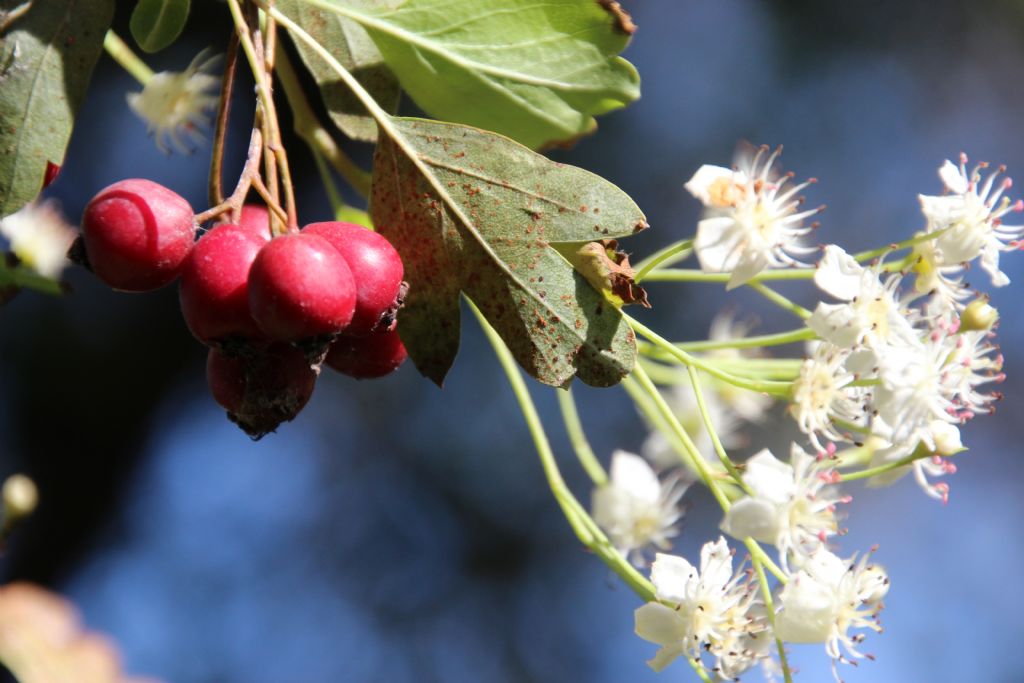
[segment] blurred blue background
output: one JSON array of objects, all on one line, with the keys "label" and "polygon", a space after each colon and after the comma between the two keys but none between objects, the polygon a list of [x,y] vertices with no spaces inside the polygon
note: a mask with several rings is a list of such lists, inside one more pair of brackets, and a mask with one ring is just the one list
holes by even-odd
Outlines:
[{"label": "blurred blue background", "polygon": [[[81,606],[88,624],[118,639],[129,670],[174,683],[384,682],[634,682],[693,678],[683,662],[656,676],[643,663],[656,649],[631,634],[636,598],[578,545],[549,494],[517,407],[479,330],[466,318],[461,356],[442,392],[407,367],[385,380],[360,383],[326,372],[309,407],[293,422],[256,444],[228,422],[205,390],[203,351],[181,323],[174,288],[144,297],[112,293],[82,272],[73,272],[73,294],[59,301],[25,292],[0,311],[0,476],[22,469],[38,480],[44,505],[16,536],[0,567],[0,579],[29,578],[64,592]],[[961,152],[1024,172],[1024,92],[1018,80],[1024,60],[1024,5],[1010,0],[881,2],[636,0],[624,3],[640,28],[626,54],[644,77],[642,101],[602,120],[598,134],[555,156],[606,176],[637,200],[654,228],[626,245],[639,257],[693,232],[700,208],[681,186],[701,163],[728,164],[738,140],[785,145],[784,168],[821,181],[807,192],[810,204],[828,204],[817,239],[858,249],[908,237],[922,225],[915,194],[940,192],[937,166]],[[1022,466],[1016,429],[1024,415],[1024,385],[1017,379],[1024,322],[1018,312],[1024,260],[1009,254],[1003,263],[1015,285],[994,293],[1009,378],[997,413],[969,424],[949,506],[927,499],[908,478],[885,490],[855,488],[844,554],[875,545],[894,582],[882,619],[887,631],[864,646],[879,660],[841,671],[846,681],[1024,681],[1015,653],[1023,636],[1024,593],[1014,572],[1024,564]],[[133,81],[104,58],[94,77],[62,174],[49,191],[74,219],[94,192],[123,177],[148,176],[205,207],[207,151],[167,157],[159,153],[123,100]],[[713,315],[724,307],[762,318],[761,333],[786,329],[791,322],[746,293],[727,297],[719,286],[651,285],[651,320],[671,338],[702,338]],[[620,390],[579,390],[589,436],[603,459],[616,447],[639,448],[644,427]],[[192,39],[150,60],[156,68],[182,69],[202,45],[222,45],[228,28],[224,6],[203,2],[190,21]],[[694,559],[702,542],[717,535],[718,509],[703,492],[693,492],[677,552]],[[589,499],[586,480],[567,452],[551,390],[535,389],[567,477],[581,498]],[[300,144],[293,154],[301,170],[301,221],[323,220],[330,210]],[[821,646],[793,648],[802,681],[832,680]],[[252,106],[241,86],[230,154],[239,167]],[[751,443],[785,452],[784,416]],[[787,291],[810,305],[813,293],[799,287]],[[129,7],[120,7],[117,26],[125,33]]]}]

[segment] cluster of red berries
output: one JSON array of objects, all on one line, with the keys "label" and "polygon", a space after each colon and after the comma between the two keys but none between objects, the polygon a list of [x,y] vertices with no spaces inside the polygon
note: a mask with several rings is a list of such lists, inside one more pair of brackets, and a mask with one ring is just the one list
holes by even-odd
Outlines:
[{"label": "cluster of red berries", "polygon": [[134,292],[150,291],[168,284],[180,276],[180,301],[183,318],[194,337],[208,347],[207,380],[214,399],[226,409],[230,418],[256,439],[295,417],[310,399],[321,362],[340,372],[360,379],[379,377],[394,371],[407,357],[396,331],[396,315],[406,292],[400,256],[383,236],[359,225],[337,222],[314,223],[272,239],[267,209],[254,204],[243,207],[239,224],[220,223],[196,238],[197,228],[191,206],[182,196],[149,180],[129,179],[105,188],[90,201],[84,212],[81,238],[72,249],[73,255],[112,288]]}]

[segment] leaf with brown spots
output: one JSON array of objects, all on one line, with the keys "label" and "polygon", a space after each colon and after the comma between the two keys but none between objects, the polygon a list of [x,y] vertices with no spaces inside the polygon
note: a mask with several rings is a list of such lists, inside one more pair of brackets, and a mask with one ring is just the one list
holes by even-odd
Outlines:
[{"label": "leaf with brown spots", "polygon": [[[397,109],[400,97],[398,80],[384,62],[379,50],[366,32],[357,22],[335,13],[308,5],[300,0],[278,0],[276,6],[297,22],[353,74],[383,108],[393,114]],[[345,135],[356,140],[375,141],[377,134],[376,124],[349,89],[339,81],[336,73],[303,42],[296,40],[296,48],[303,62],[316,81],[331,120]],[[371,5],[382,9],[394,4],[391,0],[364,0],[364,4]]]},{"label": "leaf with brown spots", "polygon": [[42,188],[48,161],[61,166],[74,121],[93,69],[101,51],[104,35],[110,24],[114,6],[113,0],[48,0],[31,3],[0,2],[0,22],[9,29],[0,36],[0,187],[0,218],[13,213],[37,196]]},{"label": "leaf with brown spots", "polygon": [[636,359],[635,338],[618,310],[551,245],[627,236],[647,227],[643,214],[627,195],[607,181],[585,170],[554,162],[503,136],[466,126],[418,119],[394,118],[380,137],[374,163],[372,214],[376,228],[393,243],[403,257],[411,289],[399,318],[399,331],[417,368],[440,385],[450,368],[458,351],[460,322],[459,293],[463,292],[476,304],[527,372],[545,384],[563,386],[575,376],[594,386],[613,386],[629,373]]}]

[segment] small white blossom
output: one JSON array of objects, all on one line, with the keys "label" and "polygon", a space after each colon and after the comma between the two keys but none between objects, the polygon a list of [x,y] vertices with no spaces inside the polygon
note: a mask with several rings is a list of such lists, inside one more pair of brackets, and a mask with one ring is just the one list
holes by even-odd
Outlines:
[{"label": "small white blossom", "polygon": [[837,428],[833,421],[838,420],[859,427],[866,427],[868,411],[866,407],[870,399],[870,393],[867,387],[850,386],[857,378],[845,365],[850,352],[827,342],[819,342],[815,347],[811,356],[802,362],[799,377],[794,381],[790,410],[802,432],[807,435],[819,451],[826,451],[828,446],[822,444],[821,437],[833,442],[848,440],[846,435]]},{"label": "small white blossom", "polygon": [[951,391],[946,383],[948,376],[944,365],[950,351],[945,344],[930,342],[913,346],[893,346],[869,353],[872,358],[879,383],[874,389],[874,408],[883,427],[874,430],[896,445],[905,444],[912,448],[919,440],[934,450],[930,426],[935,421],[956,422],[956,406],[951,399]]},{"label": "small white blossom", "polygon": [[728,669],[729,675],[739,675],[741,666],[750,667],[766,649],[750,641],[759,638],[770,639],[763,615],[756,612],[756,588],[743,580],[743,573],[733,573],[731,552],[723,537],[702,546],[700,572],[684,558],[659,553],[652,567],[651,577],[659,602],[648,603],[635,610],[635,630],[638,636],[661,646],[649,665],[658,672],[682,654],[697,659],[705,648],[717,657],[720,670]]},{"label": "small white blossom", "polygon": [[709,165],[702,166],[684,187],[706,207],[704,219],[699,222],[694,243],[694,249],[703,270],[710,272],[726,272],[732,274],[728,285],[730,289],[745,283],[766,268],[803,265],[796,257],[812,253],[813,249],[799,245],[799,240],[814,228],[802,225],[805,219],[819,212],[821,208],[799,211],[803,201],[797,194],[813,181],[787,187],[792,174],[780,175],[772,168],[781,148],[767,155],[768,148],[762,145],[748,162],[742,159],[735,170]]},{"label": "small white blossom", "polygon": [[910,269],[915,277],[915,292],[920,295],[929,295],[946,309],[960,310],[964,306],[963,302],[970,296],[970,290],[958,275],[964,271],[963,264],[947,264],[942,253],[933,241],[925,241],[914,246],[914,260]]},{"label": "small white blossom", "polygon": [[219,61],[219,56],[210,57],[206,49],[197,55],[184,72],[162,72],[152,75],[141,92],[127,94],[129,107],[146,122],[149,133],[153,135],[158,148],[167,153],[166,140],[170,140],[179,151],[189,151],[182,139],[183,133],[194,139],[202,139],[196,127],[206,124],[205,112],[217,104],[219,98],[209,92],[219,86],[220,79],[206,72]]},{"label": "small white blossom", "polygon": [[728,511],[721,525],[723,531],[741,540],[750,537],[760,542],[769,543],[778,547],[782,567],[787,568],[790,555],[799,558],[809,555],[821,546],[827,538],[838,531],[834,506],[848,501],[833,484],[827,464],[822,464],[793,443],[789,464],[781,462],[766,448],[747,460],[742,480],[752,493],[735,502]]},{"label": "small white blossom", "polygon": [[956,416],[964,421],[990,409],[990,404],[1001,396],[998,392],[984,393],[978,389],[983,384],[1002,381],[1006,378],[1002,370],[1003,358],[998,347],[990,342],[993,333],[985,331],[963,331],[949,337],[945,346],[948,350],[943,367],[944,373],[943,382],[947,391],[954,395],[954,402],[957,408]]},{"label": "small white blossom", "polygon": [[814,280],[818,287],[844,303],[840,304],[819,303],[806,324],[819,335],[836,346],[847,348],[862,344],[870,347],[894,344],[914,344],[918,338],[904,311],[904,307],[897,295],[901,276],[894,274],[882,281],[876,269],[863,267],[837,245],[828,245],[815,273]]},{"label": "small white blossom", "polygon": [[45,199],[44,201],[30,203],[18,211],[0,220],[0,233],[8,242],[11,250],[21,263],[43,276],[52,279],[57,279],[68,264],[66,254],[75,236],[75,230],[68,223],[54,201]]},{"label": "small white blossom", "polygon": [[613,454],[608,483],[596,488],[592,495],[592,508],[594,520],[606,531],[612,544],[622,553],[638,564],[642,561],[644,549],[651,545],[664,550],[670,547],[669,539],[679,533],[676,524],[681,515],[678,503],[686,488],[675,478],[670,478],[663,483],[643,458],[634,454],[619,450]]},{"label": "small white blossom", "polygon": [[835,673],[835,662],[846,662],[865,657],[857,648],[863,640],[863,634],[849,634],[850,629],[870,629],[880,633],[877,615],[881,608],[881,600],[888,590],[889,580],[883,569],[869,563],[869,556],[864,554],[859,561],[850,560],[844,561],[823,548],[817,551],[800,570],[791,576],[779,595],[781,609],[775,619],[776,635],[788,643],[824,643],[827,654],[832,658]]},{"label": "small white blossom", "polygon": [[[963,450],[959,429],[956,425],[937,420],[928,425],[927,436],[915,445],[901,444],[894,445],[883,441],[877,445],[872,442],[872,456],[869,467],[875,468],[898,463],[912,455],[916,458],[910,463],[871,477],[866,483],[870,486],[875,487],[891,485],[909,472],[913,472],[915,480],[928,497],[948,503],[950,488],[947,482],[933,482],[932,479],[955,473],[957,468],[946,456],[951,456]],[[932,443],[932,448],[927,445],[926,441]]]},{"label": "small white blossom", "polygon": [[1024,201],[1013,202],[1003,195],[1013,184],[1008,177],[997,183],[996,178],[1006,170],[1002,165],[983,179],[981,171],[989,165],[981,162],[968,172],[966,155],[961,155],[959,166],[948,160],[938,171],[948,193],[942,196],[920,196],[922,211],[927,219],[929,232],[939,233],[936,238],[936,247],[942,253],[945,264],[966,263],[980,256],[981,266],[991,276],[994,287],[1009,284],[1009,278],[999,270],[999,252],[1019,249],[1018,241],[1024,233],[1024,225],[1008,226],[1003,223],[1003,218],[1007,213],[1024,211]]}]

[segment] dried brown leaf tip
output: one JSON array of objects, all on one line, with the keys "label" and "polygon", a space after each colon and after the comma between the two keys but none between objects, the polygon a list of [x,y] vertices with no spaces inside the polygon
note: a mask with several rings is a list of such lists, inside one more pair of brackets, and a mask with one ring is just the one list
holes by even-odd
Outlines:
[{"label": "dried brown leaf tip", "polygon": [[628,13],[623,9],[619,3],[614,0],[598,0],[598,4],[608,11],[615,18],[615,29],[627,35],[631,35],[636,31],[637,27]]},{"label": "dried brown leaf tip", "polygon": [[77,611],[70,603],[57,595],[29,583],[14,583],[0,588],[0,660],[14,675],[20,683],[159,683],[148,679],[133,679],[123,676],[119,654],[113,644],[103,636],[83,630]]},{"label": "dried brown leaf tip", "polygon": [[587,243],[568,253],[564,250],[560,250],[595,289],[601,292],[617,306],[629,304],[639,304],[647,309],[651,307],[644,289],[635,282],[635,271],[630,265],[628,255],[624,252],[619,250],[617,240],[612,238]]}]

